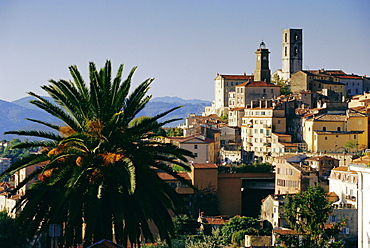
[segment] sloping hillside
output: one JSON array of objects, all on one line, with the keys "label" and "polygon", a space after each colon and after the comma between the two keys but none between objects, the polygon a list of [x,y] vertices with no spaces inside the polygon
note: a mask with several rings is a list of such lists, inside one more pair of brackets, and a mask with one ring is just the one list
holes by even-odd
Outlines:
[{"label": "sloping hillside", "polygon": [[[41,125],[25,120],[27,118],[37,119],[49,122],[56,123],[58,120],[29,103],[32,97],[25,97],[12,102],[0,100],[0,139],[5,139],[10,140],[16,136],[8,135],[4,136],[3,133],[10,130],[31,129],[36,129],[49,130]],[[180,118],[184,118],[193,113],[199,115],[201,114],[205,106],[211,105],[211,102],[196,99],[190,100],[186,100],[176,97],[163,97],[152,99],[147,105],[139,114],[138,116],[154,116],[177,106],[184,106],[171,113],[163,119],[166,120]],[[185,121],[177,121],[166,126],[176,126]]]}]

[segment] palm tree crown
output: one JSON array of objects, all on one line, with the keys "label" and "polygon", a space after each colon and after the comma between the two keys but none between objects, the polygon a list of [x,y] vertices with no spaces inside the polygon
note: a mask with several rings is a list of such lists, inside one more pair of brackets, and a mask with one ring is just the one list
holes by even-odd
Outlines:
[{"label": "palm tree crown", "polygon": [[87,245],[105,238],[114,239],[119,243],[136,242],[140,235],[153,241],[153,236],[149,224],[154,223],[161,237],[168,240],[173,234],[173,225],[169,211],[178,212],[184,206],[180,198],[174,190],[157,176],[158,168],[186,183],[190,184],[171,170],[171,164],[177,164],[188,170],[186,156],[193,156],[190,152],[179,148],[171,144],[166,144],[155,141],[151,130],[162,126],[171,121],[158,122],[161,117],[176,109],[172,109],[152,118],[146,118],[142,121],[133,125],[129,124],[152,97],[146,94],[153,79],[148,79],[140,84],[131,94],[129,91],[132,77],[136,68],[131,70],[126,80],[121,80],[124,65],[120,65],[115,78],[111,78],[111,64],[108,60],[102,69],[97,70],[94,63],[89,63],[89,86],[84,81],[76,66],[69,67],[73,81],[61,80],[57,81],[49,80],[50,84],[41,87],[52,97],[53,102],[32,92],[28,93],[36,98],[30,102],[61,120],[64,124],[58,125],[34,119],[29,120],[46,126],[58,132],[49,132],[33,130],[27,131],[10,131],[5,133],[39,137],[48,141],[30,141],[19,144],[14,148],[36,147],[40,146],[45,147],[40,153],[31,155],[14,163],[3,175],[16,172],[28,166],[47,161],[46,165],[37,169],[20,184],[18,189],[37,176],[39,180],[29,189],[17,204],[17,209],[22,209],[19,219],[27,233],[31,236],[47,229],[48,224],[62,224],[61,246],[70,247],[83,242]]}]

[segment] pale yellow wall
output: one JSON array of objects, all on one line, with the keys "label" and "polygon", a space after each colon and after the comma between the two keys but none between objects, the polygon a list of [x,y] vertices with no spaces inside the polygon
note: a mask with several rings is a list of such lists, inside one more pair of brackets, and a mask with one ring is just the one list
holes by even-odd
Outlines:
[{"label": "pale yellow wall", "polygon": [[314,152],[322,152],[327,151],[325,152],[336,151],[342,151],[347,148],[345,148],[345,146],[346,142],[347,142],[354,139],[354,134],[322,134],[318,135],[316,132],[314,135],[316,137],[315,144],[315,148]]},{"label": "pale yellow wall", "polygon": [[348,129],[352,131],[364,131],[363,133],[358,135],[358,148],[361,150],[368,148],[368,117],[364,116],[365,117],[351,117],[348,123]]}]

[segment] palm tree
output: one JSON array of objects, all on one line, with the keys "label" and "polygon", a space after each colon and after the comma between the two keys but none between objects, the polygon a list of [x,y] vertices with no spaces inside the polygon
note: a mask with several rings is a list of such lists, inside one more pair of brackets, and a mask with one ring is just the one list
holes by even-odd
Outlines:
[{"label": "palm tree", "polygon": [[176,164],[189,171],[186,156],[193,156],[190,152],[179,148],[171,144],[165,144],[154,140],[152,130],[174,120],[159,122],[159,119],[177,108],[172,109],[152,118],[147,118],[133,125],[129,124],[152,97],[146,94],[153,79],[148,79],[142,83],[130,94],[129,91],[132,77],[136,68],[131,70],[126,80],[121,80],[124,65],[120,65],[115,78],[111,79],[111,62],[107,61],[104,67],[98,71],[94,63],[89,64],[90,83],[88,87],[76,66],[68,67],[74,81],[58,80],[50,80],[49,84],[41,87],[53,98],[53,102],[32,92],[28,93],[36,98],[30,102],[61,120],[64,124],[58,125],[34,119],[29,120],[51,128],[54,132],[32,130],[9,131],[5,133],[39,137],[45,141],[29,141],[18,144],[13,148],[45,147],[40,153],[31,155],[16,162],[1,175],[13,174],[21,169],[47,160],[47,165],[37,169],[22,182],[17,188],[21,187],[37,176],[39,180],[29,188],[15,207],[21,211],[19,218],[24,230],[31,237],[46,230],[49,224],[62,224],[62,236],[59,242],[64,247],[70,247],[83,242],[86,246],[103,239],[114,239],[118,244],[136,243],[140,236],[153,241],[153,236],[150,226],[151,222],[157,227],[160,237],[168,241],[174,234],[170,212],[184,211],[184,205],[180,196],[167,184],[158,177],[157,171],[161,170],[190,185],[187,181],[172,171],[171,164]]}]

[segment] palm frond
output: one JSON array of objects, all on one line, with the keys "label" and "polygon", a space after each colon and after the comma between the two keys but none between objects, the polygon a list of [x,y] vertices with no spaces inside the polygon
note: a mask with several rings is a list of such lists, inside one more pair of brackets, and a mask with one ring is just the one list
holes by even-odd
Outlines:
[{"label": "palm frond", "polygon": [[57,134],[56,134],[49,132],[33,130],[18,130],[16,131],[8,131],[3,133],[6,134],[15,134],[25,136],[32,136],[36,137],[49,139],[54,140],[60,140],[63,138]]},{"label": "palm frond", "polygon": [[59,131],[60,126],[58,125],[57,125],[50,123],[39,120],[28,118],[25,119],[33,122],[38,123],[51,128],[55,130]]}]

